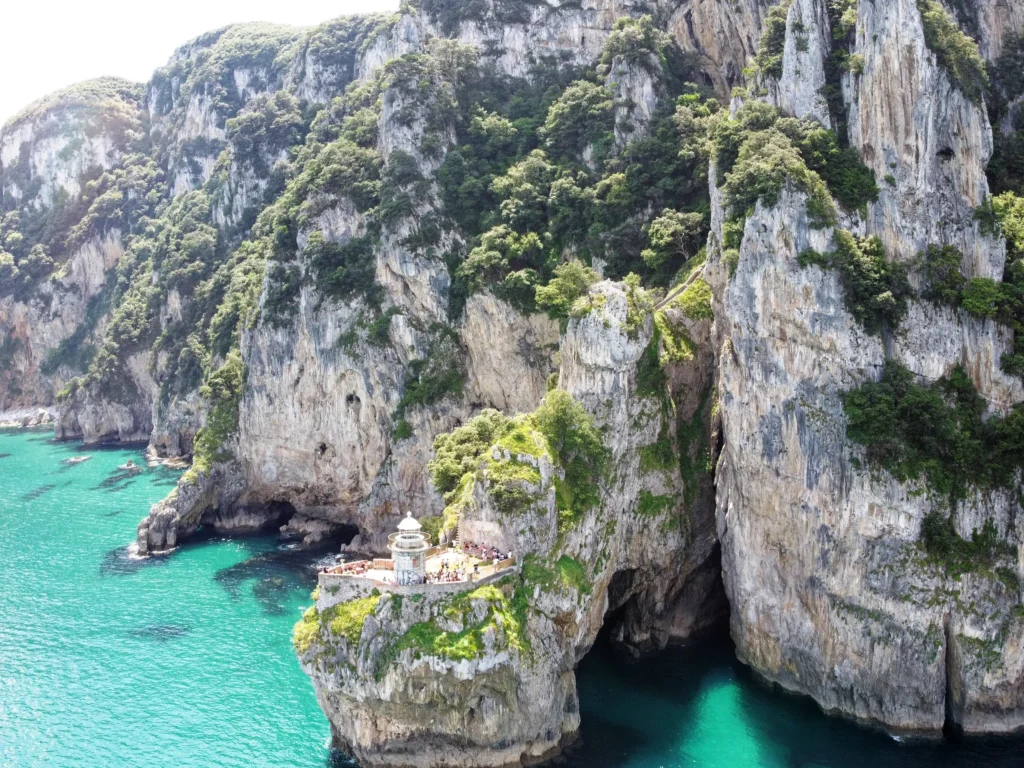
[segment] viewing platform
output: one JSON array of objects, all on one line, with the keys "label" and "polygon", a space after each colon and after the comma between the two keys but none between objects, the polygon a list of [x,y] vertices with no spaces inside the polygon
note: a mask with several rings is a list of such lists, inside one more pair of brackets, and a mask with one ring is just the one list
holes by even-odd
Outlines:
[{"label": "viewing platform", "polygon": [[387,539],[393,557],[359,560],[325,568],[317,575],[321,596],[318,605],[323,609],[331,605],[367,596],[375,590],[400,595],[414,595],[419,594],[440,595],[457,593],[496,581],[518,570],[516,558],[505,552],[484,545],[432,546],[427,535],[421,532],[419,524],[410,515],[399,524],[399,530]]}]

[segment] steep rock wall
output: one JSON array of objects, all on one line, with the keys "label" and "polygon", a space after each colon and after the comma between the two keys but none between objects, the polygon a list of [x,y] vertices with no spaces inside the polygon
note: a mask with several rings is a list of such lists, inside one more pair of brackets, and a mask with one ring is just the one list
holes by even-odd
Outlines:
[{"label": "steep rock wall", "polygon": [[[366,765],[392,766],[521,765],[548,757],[574,738],[580,721],[573,667],[592,645],[608,611],[626,606],[627,618],[616,635],[623,642],[645,647],[662,647],[671,639],[688,638],[716,623],[722,611],[715,575],[713,515],[710,504],[686,506],[680,474],[642,469],[641,450],[658,440],[665,417],[658,397],[640,393],[637,367],[655,330],[650,315],[639,332],[626,332],[627,298],[621,286],[605,282],[592,289],[607,302],[589,317],[571,322],[563,342],[559,384],[592,413],[606,438],[611,464],[601,502],[573,525],[560,524],[554,483],[562,475],[548,454],[508,454],[496,446],[494,456],[535,467],[537,483],[525,482],[533,500],[524,511],[508,512],[494,502],[486,469],[477,477],[463,518],[464,536],[487,530],[526,562],[510,576],[456,598],[438,587],[428,587],[417,597],[386,595],[378,600],[355,634],[339,632],[333,618],[357,601],[374,602],[369,581],[358,592],[341,594],[328,583],[320,589],[316,608],[303,621],[310,634],[298,641],[304,669],[311,675],[320,703],[331,722],[335,742]],[[480,631],[481,648],[463,657],[405,645],[431,625],[452,633]],[[691,416],[712,369],[707,359],[680,364],[677,377],[697,384],[697,391],[681,397],[680,407]],[[652,512],[638,502],[644,492],[672,502]]]},{"label": "steep rock wall", "polygon": [[[946,725],[979,732],[1002,732],[1022,726],[1019,692],[1024,684],[1019,619],[1022,534],[1018,527],[1019,500],[1006,491],[976,491],[954,509],[957,532],[967,540],[988,521],[1014,554],[999,561],[1012,578],[985,571],[954,578],[922,550],[921,521],[942,504],[917,482],[901,482],[884,472],[871,470],[847,437],[841,393],[880,376],[885,359],[896,359],[928,383],[962,366],[996,414],[1024,399],[1020,381],[999,370],[999,358],[1011,348],[1007,330],[965,314],[914,301],[897,332],[869,337],[848,312],[837,272],[797,263],[804,250],[830,251],[832,233],[810,225],[803,195],[789,186],[776,206],[758,209],[748,218],[734,276],[714,261],[720,240],[713,234],[708,276],[716,286],[716,330],[720,344],[718,384],[724,448],[716,472],[718,522],[733,634],[739,656],[769,679],[815,698],[824,708],[899,731],[936,734]],[[847,217],[847,226],[882,238],[889,258],[911,263],[928,243],[951,243],[963,250],[965,275],[1001,278],[1004,258],[1003,243],[980,233],[972,212],[988,191],[984,171],[992,146],[986,113],[957,90],[926,47],[916,3],[860,1],[854,51],[864,57],[862,73],[845,75],[851,142],[879,178],[890,177],[864,219]],[[812,105],[779,92],[775,101],[812,115]],[[791,9],[787,57],[793,35]],[[814,40],[821,32],[804,28]]]}]

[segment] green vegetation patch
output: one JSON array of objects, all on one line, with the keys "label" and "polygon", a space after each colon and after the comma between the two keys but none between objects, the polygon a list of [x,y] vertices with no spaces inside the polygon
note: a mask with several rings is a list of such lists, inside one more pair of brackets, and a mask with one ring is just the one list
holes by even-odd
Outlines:
[{"label": "green vegetation patch", "polygon": [[502,436],[509,422],[509,418],[495,409],[485,409],[465,425],[457,428],[451,432],[438,435],[433,442],[434,456],[428,464],[432,482],[438,492],[447,495],[457,490],[468,474],[474,474],[494,443]]},{"label": "green vegetation patch", "polygon": [[607,468],[608,452],[590,414],[564,390],[550,391],[533,415],[538,429],[545,437],[551,454],[564,472],[564,487],[561,496],[559,523],[562,528],[563,519],[571,525],[585,512],[598,504],[600,500],[599,488]]},{"label": "green vegetation patch", "polygon": [[901,481],[923,479],[936,497],[955,501],[964,498],[973,487],[984,488],[1011,487],[1015,482],[1015,475],[1024,465],[1024,406],[1018,406],[1006,417],[991,415],[985,418],[986,405],[962,367],[931,385],[918,384],[913,373],[897,362],[891,360],[886,362],[880,382],[868,382],[842,396],[848,423],[847,435],[853,441],[865,447],[867,459],[873,467],[886,470]]},{"label": "green vegetation patch", "polygon": [[313,644],[320,638],[321,624],[321,616],[314,605],[305,611],[301,619],[295,625],[293,629],[292,641],[297,652],[301,655],[307,653]]},{"label": "green vegetation patch", "polygon": [[329,627],[332,634],[346,639],[353,646],[358,645],[362,634],[364,622],[375,610],[382,597],[378,594],[338,604],[323,611],[321,615],[321,622]]},{"label": "green vegetation patch", "polygon": [[[457,631],[442,630],[438,625],[436,618],[414,624],[383,652],[378,663],[377,676],[381,677],[404,650],[411,649],[415,657],[432,656],[451,661],[469,661],[481,657],[485,650],[485,635],[493,631],[499,640],[503,639],[505,647],[521,654],[529,653],[530,647],[526,632],[524,606],[516,603],[518,596],[514,594],[511,600],[507,595],[512,586],[505,580],[496,585],[486,585],[442,602],[433,608],[434,614],[462,624],[462,628]],[[486,603],[486,612],[480,621],[473,623],[468,622],[477,603]]]},{"label": "green vegetation patch", "polygon": [[409,408],[434,404],[449,396],[458,396],[462,394],[466,376],[463,360],[463,354],[456,331],[446,326],[436,325],[432,329],[429,351],[425,357],[413,361],[410,365],[410,374],[405,384],[405,390],[394,415],[396,421],[402,420]]},{"label": "green vegetation patch", "polygon": [[4,372],[10,369],[16,356],[24,346],[22,340],[7,335],[0,343],[0,373]]},{"label": "green vegetation patch", "polygon": [[826,8],[832,32],[833,43],[825,63],[825,84],[820,91],[828,105],[831,119],[839,141],[845,147],[848,142],[847,128],[848,122],[847,108],[842,90],[842,79],[847,72],[856,71],[857,66],[850,51],[855,42],[855,37],[858,0],[826,0]]},{"label": "green vegetation patch", "polygon": [[816,265],[821,267],[839,269],[846,308],[869,334],[880,334],[882,329],[896,329],[906,315],[908,299],[913,295],[904,265],[887,260],[880,238],[858,238],[846,230],[838,229],[835,233],[835,251],[824,255],[810,250],[801,253],[798,258],[802,266]]},{"label": "green vegetation patch", "polygon": [[697,493],[710,482],[712,474],[711,453],[707,437],[707,414],[709,402],[713,396],[713,389],[709,387],[703,392],[700,402],[693,415],[688,421],[680,420],[677,430],[677,440],[679,447],[679,469],[684,485],[684,500],[688,508],[698,499]]},{"label": "green vegetation patch", "polygon": [[787,179],[807,194],[807,213],[811,227],[822,228],[836,226],[838,218],[833,196],[846,210],[865,212],[868,204],[877,200],[879,191],[872,173],[853,150],[842,147],[836,134],[825,129],[817,122],[781,116],[776,108],[764,102],[750,99],[731,117],[720,110],[682,106],[677,110],[677,121],[687,129],[683,152],[706,152],[714,158],[728,218],[723,227],[723,260],[734,269],[742,239],[745,219],[760,201],[766,208],[776,204]]},{"label": "green vegetation patch", "polygon": [[776,78],[781,78],[783,71],[783,59],[786,37],[787,16],[794,0],[782,0],[779,4],[770,8],[765,19],[764,28],[755,60],[755,64],[760,72],[764,75]]},{"label": "green vegetation patch", "polygon": [[983,106],[986,93],[990,84],[986,64],[980,53],[977,43],[962,31],[956,21],[939,1],[933,0],[916,0],[923,25],[926,45],[936,56],[939,63],[947,72],[954,85],[968,98],[979,106]]},{"label": "green vegetation patch", "polygon": [[1009,581],[1007,586],[1015,592],[1019,588],[1015,572],[1011,571],[1008,579],[1000,574],[997,567],[1000,562],[1012,562],[1015,558],[1015,547],[1008,542],[1001,540],[993,522],[988,519],[980,531],[974,530],[969,541],[962,538],[956,530],[952,517],[933,510],[922,521],[921,542],[930,559],[941,565],[949,576],[957,578],[966,573],[987,572],[1004,581]]},{"label": "green vegetation patch", "polygon": [[228,440],[237,433],[239,420],[239,405],[244,388],[245,370],[239,352],[232,351],[222,367],[212,373],[199,392],[208,401],[210,408],[206,424],[197,434],[195,439],[193,465],[187,474],[194,477],[196,473],[208,471],[214,462],[230,460],[232,454],[223,448]]},{"label": "green vegetation patch", "polygon": [[538,499],[538,490],[541,485],[541,475],[537,468],[531,464],[513,459],[487,462],[488,493],[499,510],[506,514],[522,514]]},{"label": "green vegetation patch", "polygon": [[538,308],[545,310],[552,319],[568,318],[579,300],[588,294],[590,286],[599,280],[598,273],[578,260],[571,260],[554,268],[554,278],[545,286],[537,286],[535,293],[535,298]]},{"label": "green vegetation patch", "polygon": [[[587,411],[566,392],[556,389],[550,391],[534,413],[509,419],[496,411],[485,410],[466,425],[436,438],[434,443],[435,457],[427,464],[435,488],[446,497],[445,528],[457,524],[458,515],[471,500],[473,487],[479,470],[486,465],[490,481],[488,492],[503,512],[519,513],[536,500],[535,488],[540,486],[540,473],[532,464],[514,459],[515,453],[538,457],[546,454],[564,471],[565,481],[556,480],[556,496],[561,520],[566,525],[575,524],[584,512],[599,502],[599,485],[607,464],[607,453],[600,434]],[[512,460],[491,459],[492,445],[513,453]]]},{"label": "green vegetation patch", "polygon": [[672,508],[675,504],[675,497],[668,495],[656,495],[645,489],[640,492],[637,509],[637,513],[646,517],[658,517],[664,512]]},{"label": "green vegetation patch", "polygon": [[657,441],[651,444],[642,447],[640,453],[640,466],[641,472],[646,473],[657,471],[669,472],[674,470],[677,464],[677,457],[671,437],[667,415],[663,417]]},{"label": "green vegetation patch", "polygon": [[538,586],[543,590],[562,590],[571,589],[583,594],[590,594],[592,586],[585,566],[574,558],[568,555],[562,555],[556,562],[544,564],[535,554],[529,554],[523,564],[522,576],[525,586],[532,591],[532,587]]},{"label": "green vegetation patch", "polygon": [[[662,367],[667,364],[684,362],[694,359],[696,347],[685,326],[681,323],[674,323],[664,311],[658,311],[654,313],[655,330],[660,337],[660,347],[659,362]],[[651,382],[644,387],[654,390],[658,389],[657,382]],[[647,366],[646,350],[643,364]]]},{"label": "green vegetation patch", "polygon": [[499,448],[505,449],[515,454],[529,455],[538,458],[548,454],[546,442],[533,424],[529,416],[519,415],[509,421],[496,443]]},{"label": "green vegetation patch", "polygon": [[698,277],[684,290],[677,300],[678,305],[685,315],[692,320],[709,320],[713,318],[712,303],[713,294],[710,285],[702,278]]},{"label": "green vegetation patch", "polygon": [[[704,101],[696,70],[668,36],[658,31],[651,18],[618,19],[597,69],[585,70],[541,56],[528,78],[504,78],[481,66],[466,79],[457,95],[460,107],[455,120],[458,145],[447,153],[438,174],[446,219],[456,223],[468,237],[465,248],[456,248],[446,257],[455,279],[454,294],[488,290],[522,310],[544,309],[553,317],[566,318],[594,276],[584,268],[596,257],[605,262],[604,276],[617,280],[633,271],[654,282],[666,284],[707,233],[709,204],[706,180],[706,156],[679,152],[682,135],[673,115],[676,97],[693,97],[691,103]],[[643,133],[624,137],[626,122],[616,127],[616,102],[605,81],[615,61],[648,68],[667,96]],[[681,239],[652,221],[683,222]],[[563,272],[559,267],[574,260],[580,263]]]},{"label": "green vegetation patch", "polygon": [[666,317],[660,324],[656,313],[654,332],[651,339],[637,363],[637,395],[641,397],[653,397],[664,403],[667,398],[666,392],[667,378],[663,368],[661,352],[662,344],[662,328],[669,325]]},{"label": "green vegetation patch", "polygon": [[656,27],[650,14],[639,18],[623,17],[617,19],[614,27],[607,40],[601,57],[599,71],[607,74],[615,61],[640,65],[655,75],[659,75],[668,65],[665,52],[671,41],[667,34]]}]

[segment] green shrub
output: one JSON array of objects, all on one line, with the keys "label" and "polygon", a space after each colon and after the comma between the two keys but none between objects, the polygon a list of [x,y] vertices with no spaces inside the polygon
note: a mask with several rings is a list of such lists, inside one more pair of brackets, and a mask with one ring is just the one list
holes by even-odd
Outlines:
[{"label": "green shrub", "polygon": [[544,564],[540,562],[535,554],[531,553],[525,557],[522,571],[524,584],[531,593],[535,585],[540,587],[544,591],[572,589],[583,594],[588,594],[593,590],[585,566],[574,558],[568,555],[562,555],[556,562]]},{"label": "green shrub", "polygon": [[269,174],[271,168],[267,160],[274,159],[284,150],[299,142],[304,134],[303,117],[298,100],[287,91],[278,91],[273,94],[259,94],[253,97],[236,116],[226,121],[226,134],[232,148],[235,161],[249,165],[261,174]]},{"label": "green shrub", "polygon": [[[377,673],[380,677],[392,662],[405,650],[411,649],[416,657],[431,656],[451,661],[461,661],[479,658],[486,649],[484,638],[488,633],[504,640],[504,646],[519,653],[526,653],[531,649],[525,632],[527,604],[527,596],[517,591],[511,600],[505,594],[507,582],[501,582],[501,589],[493,585],[487,585],[457,596],[435,608],[435,615],[444,615],[447,620],[461,622],[462,628],[458,631],[445,631],[439,627],[435,618],[414,624],[382,653],[378,665]],[[474,623],[467,621],[475,605],[484,602],[488,607],[482,621]]]},{"label": "green shrub", "polygon": [[659,361],[662,365],[685,362],[694,359],[696,347],[684,324],[674,322],[664,311],[655,311],[654,318],[656,330],[660,337],[660,348]]},{"label": "green shrub", "polygon": [[782,0],[779,4],[769,8],[764,24],[764,30],[761,37],[757,54],[755,58],[755,64],[760,72],[764,75],[776,78],[781,78],[783,71],[783,58],[786,36],[786,26],[788,13],[794,0]]},{"label": "green shrub", "polygon": [[532,488],[540,488],[541,478],[539,471],[531,464],[512,459],[508,460],[489,461],[487,467],[488,493],[494,501],[497,508],[504,514],[514,515],[524,513],[538,498],[537,491]]},{"label": "green shrub", "polygon": [[699,492],[710,487],[712,479],[712,468],[708,437],[709,403],[715,394],[710,387],[702,393],[700,402],[689,421],[679,420],[677,431],[677,440],[679,447],[679,472],[684,484],[684,501],[688,507],[695,503]]},{"label": "green shrub", "polygon": [[637,513],[646,517],[657,517],[667,510],[672,508],[675,504],[675,500],[672,496],[666,495],[656,495],[647,490],[641,490],[637,508]]},{"label": "green shrub", "polygon": [[410,423],[405,418],[401,418],[395,425],[392,435],[393,440],[397,442],[413,437],[414,431]]},{"label": "green shrub", "polygon": [[299,655],[307,653],[313,644],[320,636],[321,627],[320,616],[315,606],[307,609],[300,620],[294,625],[292,638],[293,644]]},{"label": "green shrub", "polygon": [[415,360],[410,363],[410,374],[405,383],[405,389],[396,411],[397,418],[401,418],[409,408],[434,404],[449,395],[460,396],[465,384],[465,370],[463,362],[463,354],[456,334],[449,327],[437,326],[432,329],[432,336],[429,351],[425,358]]},{"label": "green shrub", "polygon": [[953,84],[968,98],[982,107],[989,86],[989,78],[985,62],[980,53],[977,43],[961,31],[955,20],[937,0],[917,0],[917,7],[921,14],[926,44],[935,55],[940,65],[945,68]]},{"label": "green shrub", "polygon": [[373,614],[382,596],[378,594],[363,598],[357,599],[335,605],[322,612],[320,621],[328,626],[333,634],[344,638],[354,646],[359,644],[366,618]]},{"label": "green shrub", "polygon": [[10,369],[13,363],[15,356],[20,352],[24,345],[21,339],[18,339],[11,336],[5,336],[0,343],[0,374]]},{"label": "green shrub", "polygon": [[961,304],[964,287],[967,282],[961,272],[963,254],[954,246],[929,245],[925,252],[921,255],[922,262],[922,276],[925,287],[921,296],[929,301],[957,308]]},{"label": "green shrub", "polygon": [[647,230],[649,241],[651,247],[642,251],[641,256],[645,263],[653,269],[657,270],[667,264],[671,264],[690,260],[699,249],[701,241],[706,237],[707,229],[704,215],[700,213],[686,213],[665,209],[660,216],[652,221]]},{"label": "green shrub", "polygon": [[569,317],[571,309],[578,299],[587,294],[591,285],[599,280],[599,273],[577,260],[571,260],[556,267],[554,271],[555,277],[545,286],[537,286],[535,290],[535,298],[538,308],[546,310],[549,316],[554,319]]},{"label": "green shrub", "polygon": [[237,433],[239,421],[239,404],[244,390],[245,370],[239,352],[233,350],[219,369],[212,373],[200,391],[210,408],[206,424],[196,435],[194,446],[193,471],[207,471],[215,461],[228,461],[232,454],[223,448],[228,440]]},{"label": "green shrub", "polygon": [[605,43],[600,62],[600,72],[608,72],[614,60],[618,59],[625,62],[638,64],[657,74],[664,57],[663,49],[669,45],[670,39],[666,33],[656,28],[651,15],[645,15],[637,19],[626,17],[619,18]]},{"label": "green shrub", "polygon": [[726,182],[723,188],[724,201],[734,213],[742,213],[752,209],[759,200],[767,207],[775,206],[786,179],[791,178],[801,186],[807,179],[808,170],[800,154],[787,136],[773,129],[750,133],[740,146],[736,162],[730,171],[726,173]]},{"label": "green shrub", "polygon": [[642,397],[653,397],[661,401],[666,397],[666,390],[667,378],[663,369],[660,351],[662,340],[662,332],[657,323],[651,339],[637,363],[637,396]]},{"label": "green shrub", "polygon": [[548,393],[534,414],[537,429],[546,437],[554,458],[564,471],[566,488],[572,495],[572,513],[581,514],[594,506],[600,501],[599,486],[607,466],[608,454],[600,434],[586,410],[565,391],[556,389]]},{"label": "green shrub", "polygon": [[578,81],[568,87],[557,101],[551,106],[546,119],[543,132],[546,148],[555,155],[570,158],[578,158],[587,146],[597,145],[599,154],[610,140],[614,122],[614,100],[607,88],[587,81]]},{"label": "green shrub", "polygon": [[670,472],[677,467],[677,455],[671,437],[667,418],[663,418],[657,441],[642,447],[640,454],[640,469],[642,473],[657,471]]},{"label": "green shrub", "polygon": [[847,133],[848,115],[842,88],[842,81],[846,72],[857,71],[857,66],[851,63],[851,49],[855,41],[858,0],[827,0],[826,9],[832,31],[833,43],[825,63],[825,84],[820,91],[828,105],[832,124],[840,143],[845,146],[848,142]]},{"label": "green shrub", "polygon": [[823,254],[813,249],[808,248],[802,251],[798,255],[798,264],[802,267],[817,266],[823,269],[832,267],[831,254]]},{"label": "green shrub", "polygon": [[887,260],[881,242],[877,237],[857,238],[846,230],[835,230],[836,250],[828,254],[821,254],[811,250],[804,251],[797,257],[801,266],[815,265],[839,269],[841,276],[845,306],[869,334],[880,334],[884,328],[896,329],[907,312],[907,302],[913,293],[908,280],[905,266]]},{"label": "green shrub", "polygon": [[562,555],[555,565],[558,580],[563,586],[570,587],[583,594],[589,594],[591,590],[591,585],[584,566],[577,560],[567,555]]},{"label": "green shrub", "polygon": [[701,278],[698,278],[685,289],[678,299],[678,303],[684,314],[692,320],[709,320],[713,318],[712,303],[712,292],[709,284]]},{"label": "green shrub", "polygon": [[382,300],[382,289],[376,281],[376,261],[374,253],[374,239],[370,236],[355,237],[343,243],[326,241],[320,231],[315,231],[309,237],[306,248],[306,254],[310,261],[319,291],[325,296],[338,300],[345,300],[355,296],[362,296],[371,306],[378,307]]},{"label": "green shrub", "polygon": [[987,318],[995,317],[998,313],[1003,294],[1002,289],[1002,284],[989,278],[974,278],[967,282],[962,295],[962,301],[964,309],[975,316]]},{"label": "green shrub", "polygon": [[[1003,370],[1013,375],[1024,376],[1024,199],[1013,192],[1005,192],[989,201],[988,212],[982,211],[981,216],[988,219],[989,233],[994,235],[1003,234],[1006,238],[1008,255],[997,303],[996,319],[1014,330],[1014,347],[1012,352],[1002,357]],[[972,307],[984,315],[990,313],[994,286],[980,283],[972,287]]]},{"label": "green shrub", "polygon": [[864,164],[855,148],[841,147],[836,133],[808,121],[798,122],[790,118],[784,118],[777,124],[780,130],[790,136],[809,169],[819,174],[827,185],[830,193],[846,210],[866,213],[867,205],[878,200],[879,190],[872,171]]},{"label": "green shrub", "polygon": [[958,368],[948,377],[928,386],[917,383],[913,374],[899,363],[888,360],[880,382],[868,382],[843,395],[848,437],[865,448],[870,465],[886,470],[902,481],[923,478],[935,495],[955,500],[964,498],[971,487],[1005,487],[1014,482],[1015,474],[1024,464],[1024,408],[1019,407],[1006,417],[992,416],[985,418],[986,405],[963,370]]},{"label": "green shrub", "polygon": [[636,337],[643,326],[647,318],[653,311],[655,304],[652,294],[641,287],[639,274],[631,273],[623,279],[626,295],[626,317],[622,328],[630,337]]},{"label": "green shrub", "polygon": [[932,511],[922,520],[921,541],[930,558],[944,567],[948,575],[958,578],[961,574],[993,569],[1000,560],[1014,558],[1015,548],[1007,542],[1000,540],[993,521],[987,520],[981,531],[975,529],[970,540],[963,539],[956,530],[952,516],[947,516],[937,511]]},{"label": "green shrub", "polygon": [[298,301],[301,290],[301,274],[297,266],[274,263],[267,266],[267,283],[263,298],[262,317],[272,327],[287,327],[298,310]]},{"label": "green shrub", "polygon": [[433,447],[435,456],[428,464],[428,470],[433,484],[437,491],[446,496],[446,501],[450,501],[447,495],[456,490],[464,475],[475,472],[493,444],[497,441],[508,421],[507,417],[494,409],[485,409],[467,424],[457,428],[451,432],[439,434],[434,440]]}]

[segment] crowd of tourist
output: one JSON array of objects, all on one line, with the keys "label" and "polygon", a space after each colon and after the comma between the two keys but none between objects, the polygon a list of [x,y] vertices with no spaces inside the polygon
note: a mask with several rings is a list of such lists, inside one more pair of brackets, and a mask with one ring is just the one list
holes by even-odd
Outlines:
[{"label": "crowd of tourist", "polygon": [[[491,564],[495,566],[507,559],[512,559],[512,552],[505,552],[495,547],[489,547],[468,542],[463,542],[460,549],[462,557],[442,557],[439,569],[426,574],[425,584],[455,583],[481,578],[481,566],[486,567]],[[321,572],[359,576],[364,576],[377,566],[377,561],[362,560],[348,563],[342,563],[332,567],[324,566]],[[379,573],[374,577],[390,582],[394,577],[386,573]],[[388,566],[382,564],[378,569],[383,570]],[[470,562],[470,557],[478,562]]]},{"label": "crowd of tourist", "polygon": [[[466,581],[470,573],[468,568],[468,564],[461,564],[457,566],[450,566],[447,561],[442,560],[440,568],[438,571],[427,573],[427,583],[450,583]],[[474,566],[472,572],[475,577],[478,573],[478,566]]]},{"label": "crowd of tourist", "polygon": [[477,558],[484,561],[491,561],[495,565],[503,560],[512,558],[512,551],[506,553],[493,546],[489,548],[483,545],[477,545],[471,542],[462,542],[462,552],[467,555]]}]

